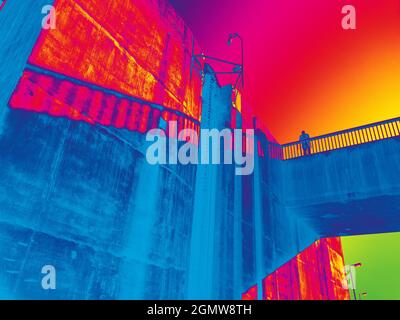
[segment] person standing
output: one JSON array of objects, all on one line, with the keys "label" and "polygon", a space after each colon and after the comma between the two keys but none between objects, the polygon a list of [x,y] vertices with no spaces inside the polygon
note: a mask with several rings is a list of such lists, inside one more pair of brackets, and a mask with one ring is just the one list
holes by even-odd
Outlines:
[{"label": "person standing", "polygon": [[300,140],[302,147],[304,156],[305,155],[310,155],[311,153],[310,136],[303,130],[299,140]]}]

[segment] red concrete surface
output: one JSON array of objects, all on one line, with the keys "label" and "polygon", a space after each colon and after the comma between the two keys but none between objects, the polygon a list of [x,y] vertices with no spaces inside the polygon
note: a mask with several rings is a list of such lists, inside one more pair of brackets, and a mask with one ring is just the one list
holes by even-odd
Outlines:
[{"label": "red concrete surface", "polygon": [[199,126],[183,116],[176,115],[174,112],[166,110],[160,110],[151,106],[148,104],[119,97],[115,95],[81,85],[76,84],[66,80],[57,79],[51,76],[37,73],[32,71],[25,71],[9,103],[12,108],[21,109],[48,114],[57,117],[67,117],[73,120],[80,121],[85,121],[92,124],[96,124],[145,133],[151,129],[159,127],[161,118],[165,121],[175,120],[178,124],[178,130],[185,128],[189,128],[199,130]]},{"label": "red concrete surface", "polygon": [[[263,300],[350,300],[349,292],[343,284],[345,283],[344,260],[341,242],[340,238],[333,238],[329,239],[323,239],[318,241],[267,277],[263,281]],[[243,300],[252,300],[257,299],[257,286],[254,286],[242,295]]]}]

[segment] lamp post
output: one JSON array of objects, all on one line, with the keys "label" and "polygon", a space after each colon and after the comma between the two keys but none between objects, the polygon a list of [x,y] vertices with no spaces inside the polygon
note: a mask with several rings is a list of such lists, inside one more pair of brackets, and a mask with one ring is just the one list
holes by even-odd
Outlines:
[{"label": "lamp post", "polygon": [[241,46],[241,72],[242,84],[242,88],[244,88],[244,45],[243,38],[237,33],[232,33],[234,34],[230,34],[228,40],[228,45],[230,46],[235,38],[237,38],[240,40]]},{"label": "lamp post", "polygon": [[360,293],[359,296],[359,300],[363,300],[362,296],[363,297],[365,297],[369,294],[366,292],[362,292],[364,293]]}]

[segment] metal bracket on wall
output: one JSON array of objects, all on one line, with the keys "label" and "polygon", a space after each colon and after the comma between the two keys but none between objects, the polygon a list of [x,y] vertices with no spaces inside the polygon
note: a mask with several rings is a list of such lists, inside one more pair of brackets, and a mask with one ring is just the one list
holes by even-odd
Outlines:
[{"label": "metal bracket on wall", "polygon": [[195,42],[193,37],[192,42],[192,49],[190,71],[190,80],[192,80],[193,72],[197,71],[200,75],[203,80],[204,74],[204,67],[206,62],[209,61],[210,63],[215,62],[226,65],[232,67],[232,71],[213,71],[217,75],[237,75],[236,79],[233,86],[233,90],[237,90],[241,79],[243,79],[243,65],[227,60],[211,56],[206,55],[203,53],[197,54],[195,51]]}]

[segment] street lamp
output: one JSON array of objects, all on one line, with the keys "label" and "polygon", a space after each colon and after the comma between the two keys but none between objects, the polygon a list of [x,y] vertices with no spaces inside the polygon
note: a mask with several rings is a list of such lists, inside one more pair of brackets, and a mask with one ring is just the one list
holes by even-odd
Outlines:
[{"label": "street lamp", "polygon": [[362,292],[364,293],[360,293],[359,296],[360,300],[363,300],[362,297],[365,297],[369,294],[366,292]]},{"label": "street lamp", "polygon": [[241,43],[241,64],[231,61],[223,59],[216,57],[206,55],[202,53],[198,54],[195,51],[195,42],[193,37],[192,42],[192,52],[190,68],[190,79],[192,79],[193,70],[200,69],[200,74],[203,80],[205,72],[205,61],[211,61],[228,66],[232,67],[231,71],[217,71],[213,70],[213,75],[237,75],[235,82],[233,86],[233,89],[236,94],[233,100],[236,104],[239,93],[238,86],[240,79],[242,79],[241,86],[243,90],[244,86],[244,46],[242,37],[237,33],[233,33],[229,35],[227,44],[230,46],[234,39],[238,38]]},{"label": "street lamp", "polygon": [[[244,88],[244,45],[242,37],[237,33],[233,33],[229,35],[228,41],[228,45],[230,46],[235,38],[237,38],[240,40],[241,44],[241,64],[240,68],[242,81],[242,88]],[[238,69],[237,71],[239,71]]]}]

